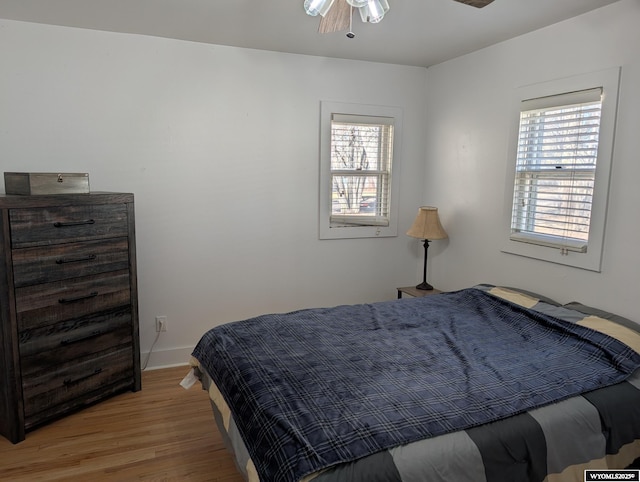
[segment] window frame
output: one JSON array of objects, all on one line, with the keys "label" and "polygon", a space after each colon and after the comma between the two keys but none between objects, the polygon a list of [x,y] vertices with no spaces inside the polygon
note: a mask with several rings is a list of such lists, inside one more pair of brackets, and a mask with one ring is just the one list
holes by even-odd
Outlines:
[{"label": "window frame", "polygon": [[[399,170],[401,151],[402,125],[402,109],[397,107],[321,101],[320,130],[320,184],[319,207],[319,239],[338,239],[380,237],[390,237],[397,236],[398,207],[399,189]],[[332,211],[333,173],[331,167],[331,148],[332,121],[334,115],[347,119],[357,116],[364,120],[375,118],[385,118],[393,127],[393,143],[388,175],[375,170],[362,171],[363,175],[370,176],[389,175],[389,198],[387,202],[388,223],[384,220],[376,216],[359,216],[355,215],[351,217],[352,223],[347,222],[348,215],[344,217],[333,215]]]},{"label": "window frame", "polygon": [[[504,233],[502,251],[508,253],[599,272],[601,268],[603,251],[610,176],[613,154],[620,74],[620,67],[609,69],[522,87],[515,89],[513,101],[508,155],[507,184],[505,195]],[[525,102],[529,102],[533,99],[566,95],[570,93],[590,90],[591,89],[602,88],[602,102],[597,156],[591,209],[588,241],[581,243],[569,241],[563,244],[553,242],[545,243],[544,236],[520,235],[512,232],[512,220],[519,140],[521,106]]]}]

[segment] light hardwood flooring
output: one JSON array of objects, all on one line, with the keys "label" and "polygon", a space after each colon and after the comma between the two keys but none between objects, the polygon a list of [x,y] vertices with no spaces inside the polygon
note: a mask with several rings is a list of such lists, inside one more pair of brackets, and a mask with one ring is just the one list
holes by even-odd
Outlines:
[{"label": "light hardwood flooring", "polygon": [[141,391],[124,393],[28,433],[25,441],[15,445],[0,436],[0,481],[188,481],[239,482],[243,481],[215,425],[207,394],[197,382],[189,391],[178,385],[188,370],[187,366],[146,372],[142,375],[143,387]]}]

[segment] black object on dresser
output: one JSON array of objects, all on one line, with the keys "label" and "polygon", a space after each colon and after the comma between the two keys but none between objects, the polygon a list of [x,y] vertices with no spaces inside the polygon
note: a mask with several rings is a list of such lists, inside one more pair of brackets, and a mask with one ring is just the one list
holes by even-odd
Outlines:
[{"label": "black object on dresser", "polygon": [[138,318],[134,206],[134,195],[126,193],[92,193],[84,194],[18,196],[0,195],[0,433],[14,443],[23,440],[27,431],[70,412],[123,391],[141,389]]}]

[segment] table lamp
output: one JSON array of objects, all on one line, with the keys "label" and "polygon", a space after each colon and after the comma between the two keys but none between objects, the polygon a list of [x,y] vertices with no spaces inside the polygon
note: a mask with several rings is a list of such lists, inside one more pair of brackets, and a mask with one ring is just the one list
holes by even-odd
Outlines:
[{"label": "table lamp", "polygon": [[425,252],[424,257],[423,280],[416,288],[422,290],[433,290],[433,286],[427,283],[426,279],[427,267],[427,261],[428,249],[430,240],[444,239],[448,237],[440,222],[437,207],[423,206],[419,208],[418,213],[411,227],[406,234],[409,236],[420,239],[424,239],[424,248]]}]

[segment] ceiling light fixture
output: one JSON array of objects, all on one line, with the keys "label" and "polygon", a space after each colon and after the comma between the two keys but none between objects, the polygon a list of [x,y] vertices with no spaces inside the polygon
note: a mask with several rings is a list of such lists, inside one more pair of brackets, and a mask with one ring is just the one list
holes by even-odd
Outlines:
[{"label": "ceiling light fixture", "polygon": [[389,10],[389,4],[387,0],[304,0],[304,9],[307,14],[311,16],[316,16],[320,15],[322,17],[319,28],[320,33],[335,32],[349,28],[348,37],[352,39],[355,35],[351,30],[352,8],[358,8],[362,21],[366,23],[379,23],[384,17]]},{"label": "ceiling light fixture", "polygon": [[[311,16],[321,16],[320,24],[318,29],[320,33],[327,33],[348,30],[347,37],[354,39],[355,35],[351,30],[352,24],[353,9],[357,8],[360,14],[362,21],[366,23],[379,23],[384,17],[389,10],[389,4],[387,0],[304,0],[304,9],[307,14]],[[453,0],[457,2],[479,8],[483,8],[495,0]]]}]

